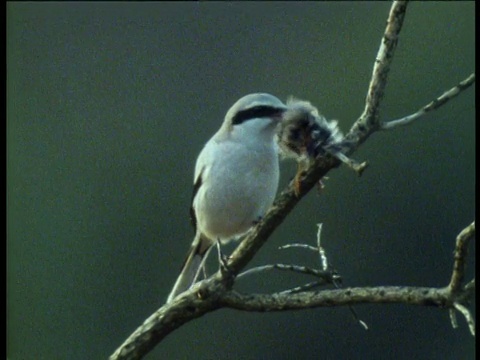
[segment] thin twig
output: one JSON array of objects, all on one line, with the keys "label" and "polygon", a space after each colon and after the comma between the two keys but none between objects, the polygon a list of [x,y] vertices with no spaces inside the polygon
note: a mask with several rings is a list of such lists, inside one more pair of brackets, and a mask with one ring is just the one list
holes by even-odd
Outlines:
[{"label": "thin twig", "polygon": [[457,303],[454,303],[453,305],[465,318],[469,328],[470,332],[474,337],[475,335],[475,322],[470,312],[466,307],[461,304]]},{"label": "thin twig", "polygon": [[472,85],[475,81],[475,72],[467,78],[449,90],[445,92],[440,96],[425,106],[420,109],[415,113],[407,116],[400,119],[385,122],[381,124],[381,130],[388,130],[393,129],[397,127],[407,125],[411,123],[429,112],[437,109],[460,94],[463,91]]},{"label": "thin twig", "polygon": [[318,250],[317,248],[307,244],[299,243],[291,243],[293,244],[289,244],[283,245],[278,247],[279,250],[283,250],[293,248],[303,248],[311,251],[318,252]]},{"label": "thin twig", "polygon": [[473,279],[465,285],[464,289],[467,291],[474,291],[475,287],[475,279]]},{"label": "thin twig", "polygon": [[289,271],[299,273],[311,275],[323,279],[326,283],[331,283],[335,275],[331,272],[318,270],[311,268],[303,266],[294,265],[286,264],[270,264],[252,268],[245,271],[237,275],[237,279],[264,271],[275,270]]},{"label": "thin twig", "polygon": [[317,249],[321,266],[322,270],[326,271],[328,268],[328,260],[326,256],[326,253],[324,249],[321,244],[321,232],[323,224],[319,223],[318,225],[317,223],[318,228],[317,233]]},{"label": "thin twig", "polygon": [[451,308],[450,310],[449,308],[449,314],[451,322],[452,327],[455,329],[459,328],[458,327],[458,324],[455,309]]},{"label": "thin twig", "polygon": [[[318,226],[317,236],[317,244],[320,260],[322,267],[325,271],[328,267],[328,262],[325,251],[321,244],[321,236],[322,224],[320,223],[316,225]],[[348,305],[348,307],[355,321],[356,321],[366,330],[368,330],[368,326],[364,321],[360,319],[356,311],[353,307],[352,305]],[[337,281],[334,278],[333,283],[333,285],[338,289],[342,289],[341,282]]]},{"label": "thin twig", "polygon": [[336,157],[350,168],[356,172],[359,177],[361,176],[364,170],[368,167],[368,163],[364,162],[360,163],[348,157],[344,154],[340,152],[330,152],[332,155]]}]

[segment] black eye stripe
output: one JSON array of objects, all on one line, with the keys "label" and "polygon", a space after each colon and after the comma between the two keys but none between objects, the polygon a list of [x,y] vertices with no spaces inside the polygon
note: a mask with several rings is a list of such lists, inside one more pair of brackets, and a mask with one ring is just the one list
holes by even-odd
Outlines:
[{"label": "black eye stripe", "polygon": [[285,110],[283,109],[265,105],[259,105],[239,112],[233,117],[232,121],[232,125],[236,125],[255,118],[270,117],[278,114]]}]

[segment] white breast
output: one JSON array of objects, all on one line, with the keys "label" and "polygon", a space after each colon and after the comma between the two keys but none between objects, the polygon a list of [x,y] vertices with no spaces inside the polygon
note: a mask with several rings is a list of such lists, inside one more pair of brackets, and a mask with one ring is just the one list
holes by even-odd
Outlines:
[{"label": "white breast", "polygon": [[201,232],[213,241],[218,239],[225,242],[245,233],[252,225],[256,221],[263,216],[273,202],[278,187],[279,175],[279,165],[278,157],[274,143],[272,130],[271,134],[264,134],[266,139],[245,139],[243,135],[233,134],[229,140],[216,141],[215,136],[206,144],[199,157],[197,163],[196,173],[201,172],[202,184],[194,200],[193,206],[196,214],[197,226]]}]

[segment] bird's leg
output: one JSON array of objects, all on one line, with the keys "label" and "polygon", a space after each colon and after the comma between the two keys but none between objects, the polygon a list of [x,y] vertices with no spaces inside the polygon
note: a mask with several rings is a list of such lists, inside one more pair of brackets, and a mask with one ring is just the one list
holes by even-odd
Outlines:
[{"label": "bird's leg", "polygon": [[205,279],[207,278],[207,273],[206,264],[205,262],[202,268],[202,272],[204,280]]},{"label": "bird's leg", "polygon": [[300,193],[301,187],[301,180],[302,178],[305,174],[305,164],[302,162],[298,162],[297,165],[297,170],[296,174],[294,178],[294,191],[296,196],[298,197]]},{"label": "bird's leg", "polygon": [[257,225],[262,221],[263,218],[260,214],[256,219],[252,221],[252,227],[256,226]]},{"label": "bird's leg", "polygon": [[220,240],[217,240],[216,243],[217,250],[219,263],[219,268],[222,273],[228,272],[228,265],[227,267],[228,256],[227,256],[223,253],[221,249],[221,245]]},{"label": "bird's leg", "polygon": [[210,247],[205,253],[197,270],[192,282],[191,286],[196,283],[201,272],[203,272],[204,278],[206,278],[206,261],[210,252],[212,247]]}]

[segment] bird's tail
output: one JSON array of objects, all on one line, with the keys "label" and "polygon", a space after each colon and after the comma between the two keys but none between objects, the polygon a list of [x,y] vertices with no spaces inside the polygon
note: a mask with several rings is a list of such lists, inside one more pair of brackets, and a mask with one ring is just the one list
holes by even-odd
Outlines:
[{"label": "bird's tail", "polygon": [[181,268],[181,271],[167,299],[167,303],[171,302],[176,296],[191,287],[196,279],[207,255],[212,246],[212,242],[204,237],[198,232],[197,233],[185,260]]}]

